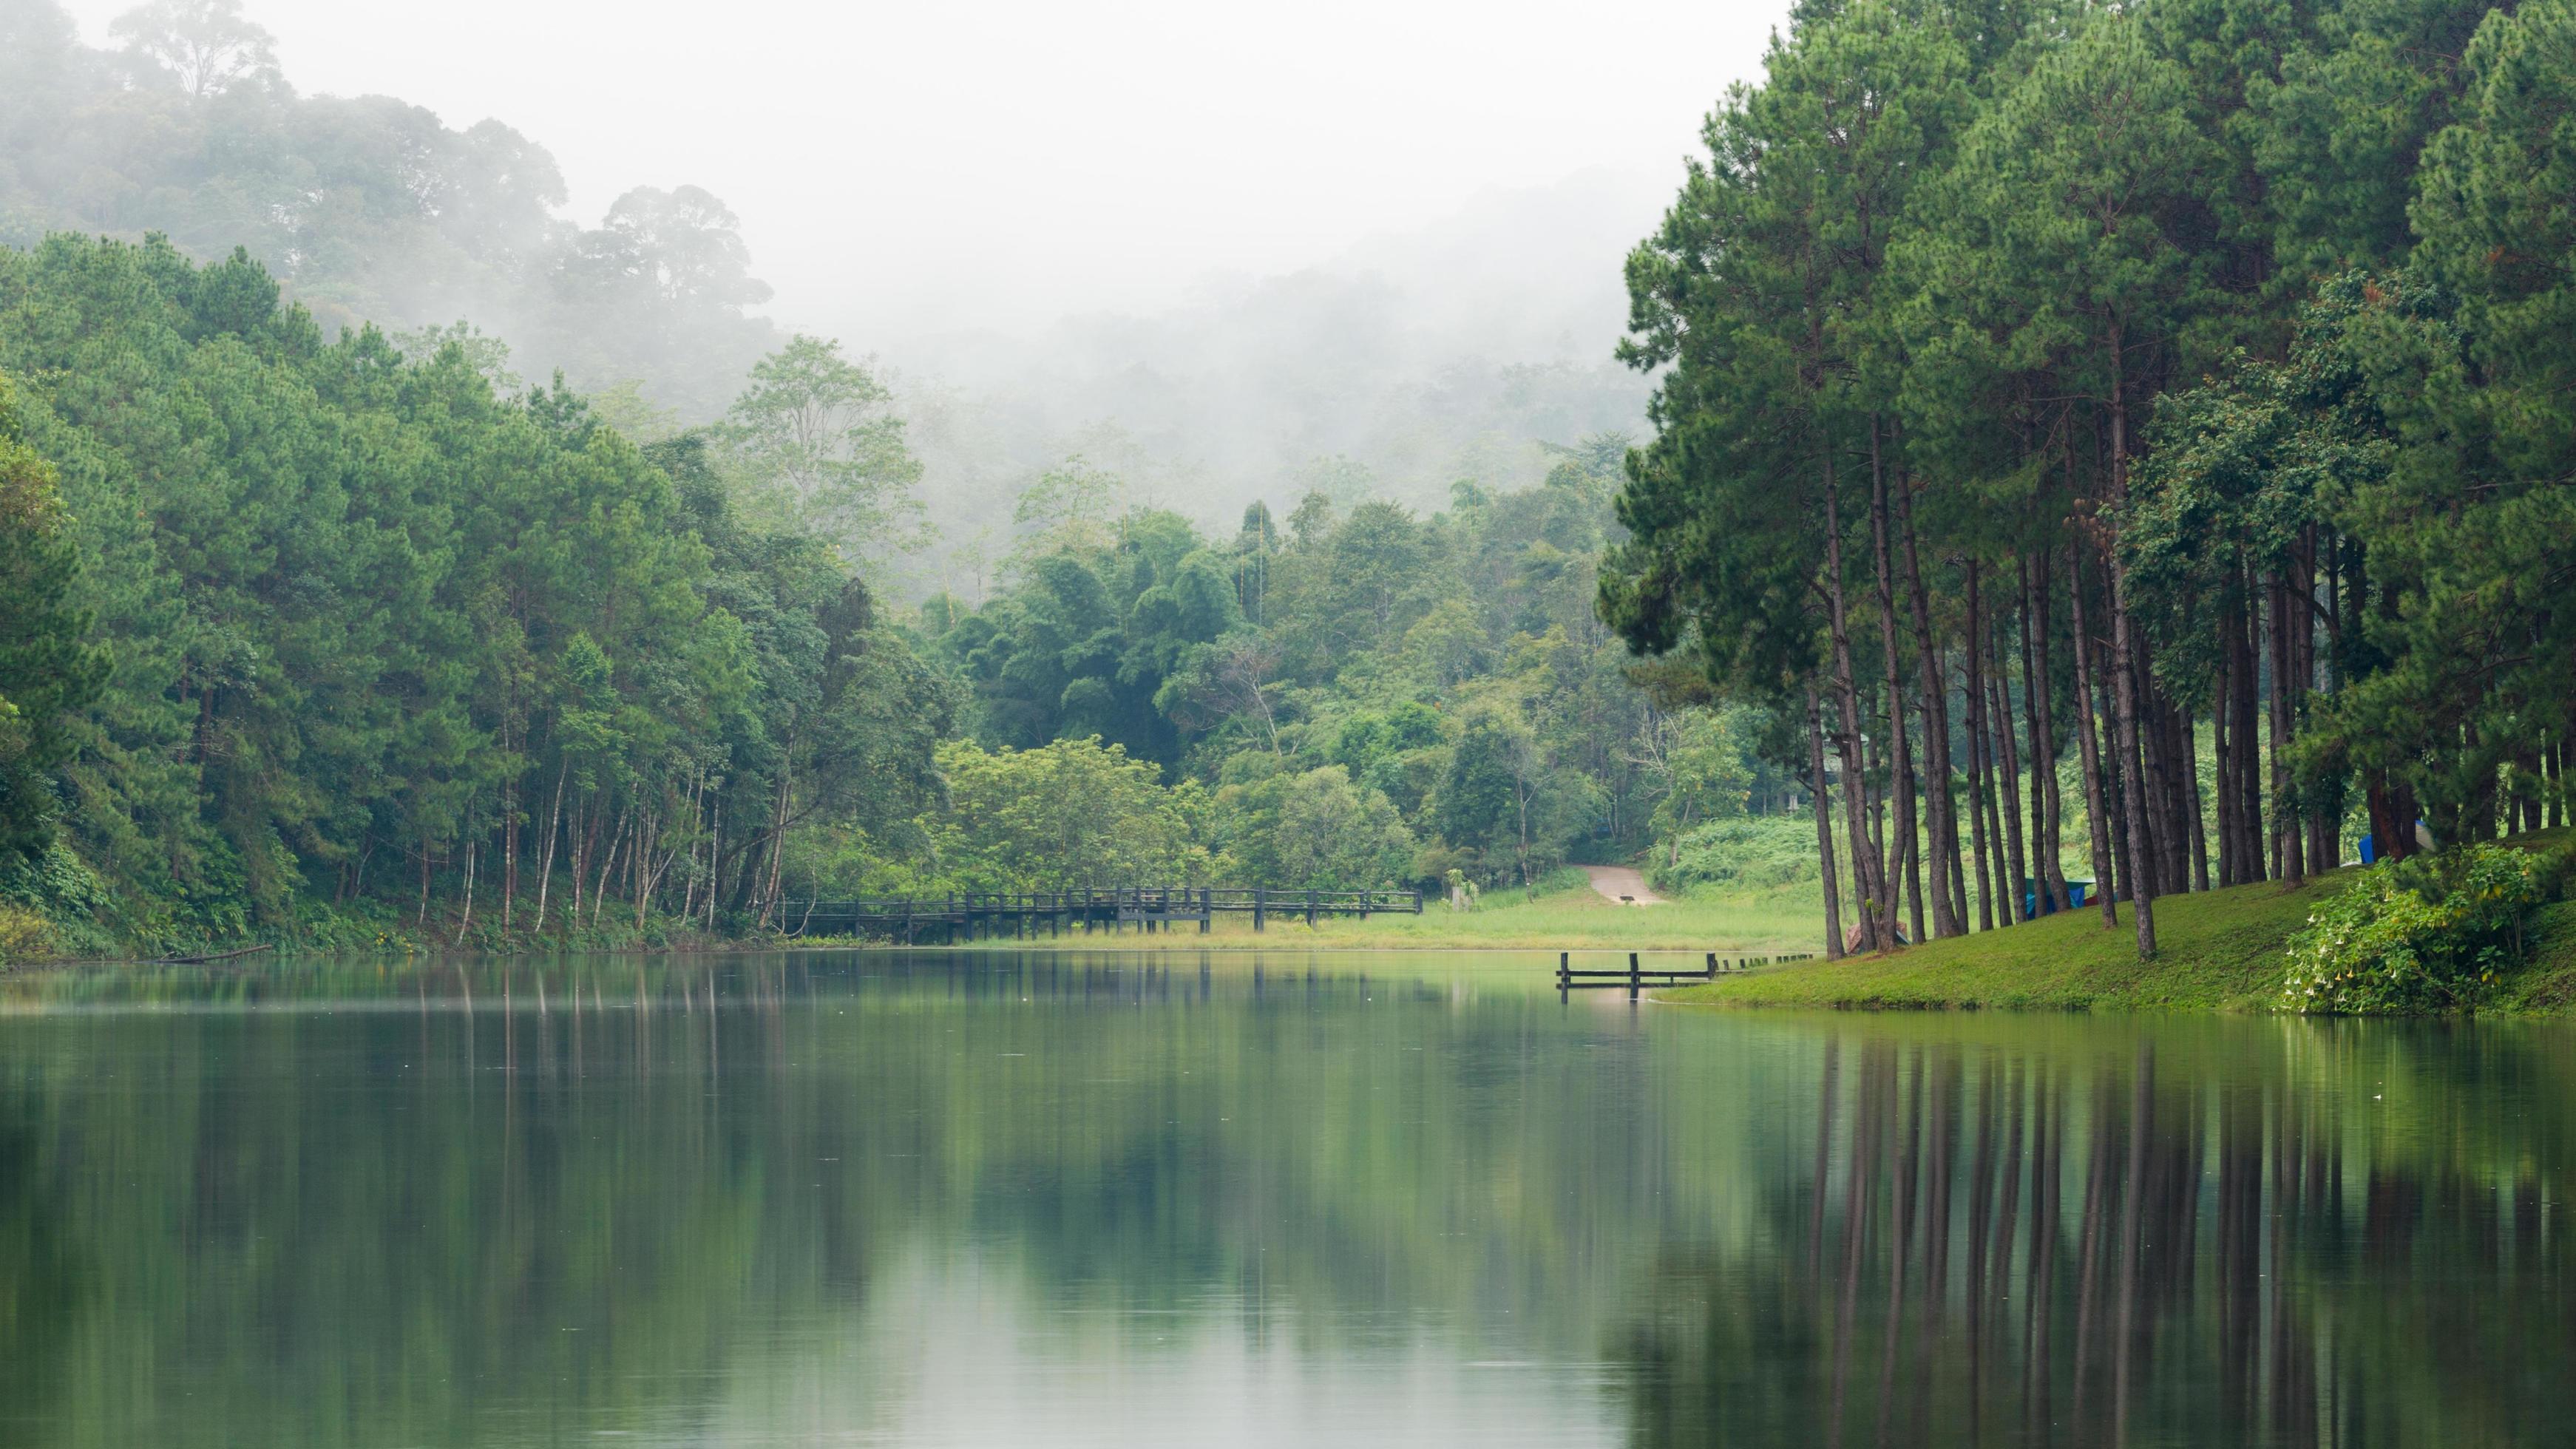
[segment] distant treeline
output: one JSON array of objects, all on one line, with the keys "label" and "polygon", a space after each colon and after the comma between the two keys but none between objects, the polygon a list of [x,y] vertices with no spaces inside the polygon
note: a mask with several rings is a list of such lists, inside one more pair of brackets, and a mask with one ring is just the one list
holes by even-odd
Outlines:
[{"label": "distant treeline", "polygon": [[[965,713],[975,737],[1028,767],[1065,741],[1092,739],[1179,782],[1159,807],[1205,824],[1170,837],[1219,880],[1338,889],[1465,879],[1529,884],[1573,856],[1605,858],[1778,797],[1782,782],[1753,758],[1759,718],[1717,716],[1631,677],[1632,660],[1593,611],[1597,556],[1614,528],[1607,511],[1626,441],[1605,436],[1565,450],[1541,486],[1498,494],[1461,482],[1448,509],[1426,518],[1381,500],[1342,509],[1313,493],[1283,522],[1256,503],[1231,537],[1209,538],[1168,512],[1112,512],[1105,480],[1056,475],[1030,491],[1021,511],[1042,526],[1005,565],[1006,585],[979,606],[940,596],[919,611],[923,647],[950,662],[971,694]],[[1024,888],[1082,882],[1080,856],[1023,849],[989,878]]]},{"label": "distant treeline", "polygon": [[618,198],[596,228],[557,218],[569,192],[546,148],[493,119],[452,131],[427,109],[389,96],[300,96],[278,66],[269,33],[242,15],[239,0],[152,0],[115,20],[110,49],[87,47],[56,0],[13,0],[0,7],[0,244],[30,248],[55,231],[168,236],[193,257],[220,258],[245,247],[333,332],[368,321],[392,329],[446,324],[468,316],[545,369],[564,369],[587,389],[639,382],[643,394],[698,421],[720,412],[743,371],[772,343],[771,324],[744,311],[768,299],[729,208],[699,187],[633,188]]},{"label": "distant treeline", "polygon": [[1663,227],[1630,257],[1633,362],[1660,370],[1653,442],[1633,455],[1618,515],[1634,533],[1604,568],[1603,610],[1636,645],[1700,658],[1725,691],[1802,721],[1818,845],[1870,944],[2013,921],[2034,894],[2066,903],[2060,843],[2089,846],[2092,876],[2130,898],[2141,951],[2152,950],[2154,896],[2331,868],[2367,836],[2390,855],[2415,849],[2419,821],[2442,843],[2559,823],[2576,691],[2576,207],[2576,5],[2376,0],[2309,6],[2170,0],[2121,7],[1866,0],[1800,8],[1757,83],[1730,92]]},{"label": "distant treeline", "polygon": [[[32,253],[0,251],[0,368],[22,380],[7,428],[28,497],[60,491],[6,536],[51,567],[13,570],[14,593],[60,599],[52,612],[13,612],[0,689],[37,728],[0,744],[19,894],[61,913],[84,906],[118,938],[148,942],[280,929],[370,896],[405,899],[425,921],[432,891],[453,902],[453,925],[564,931],[648,915],[759,917],[779,893],[784,836],[814,815],[914,814],[936,789],[929,752],[949,723],[948,692],[899,639],[874,625],[871,598],[819,533],[750,521],[734,505],[699,436],[641,451],[560,390],[500,395],[457,343],[408,359],[372,329],[328,341],[252,262],[196,268],[169,247],[55,238]],[[73,850],[46,849],[56,815]]]},{"label": "distant treeline", "polygon": [[1082,469],[1046,474],[1021,499],[1022,539],[981,604],[945,597],[893,619],[862,581],[867,559],[906,527],[916,469],[870,375],[827,344],[797,338],[755,367],[724,421],[639,448],[561,386],[497,386],[478,338],[450,334],[408,351],[368,328],[332,340],[247,257],[199,268],[171,246],[62,237],[0,256],[0,498],[0,907],[54,921],[64,950],[279,934],[314,939],[627,939],[777,926],[781,900],[811,891],[983,889],[1223,881],[1328,888],[1536,878],[1574,853],[1621,853],[1780,794],[1748,752],[1760,719],[1655,701],[1590,606],[1622,439],[1566,450],[1544,487],[1495,495],[1465,482],[1440,516],[1311,496],[1282,528],[1257,504],[1235,538],[1207,539],[1173,514],[1123,505],[1117,480]]},{"label": "distant treeline", "polygon": [[[495,119],[450,122],[406,98],[300,92],[240,0],[144,0],[111,22],[104,46],[87,45],[58,0],[0,2],[0,244],[30,249],[55,232],[170,241],[200,263],[246,251],[332,334],[371,322],[412,353],[458,336],[498,381],[566,379],[637,443],[718,419],[755,361],[788,339],[760,310],[769,300],[741,218],[701,185],[631,186],[598,217],[567,217],[567,181],[544,142]],[[1074,456],[1123,476],[1137,496],[1213,520],[1250,495],[1290,501],[1311,487],[1429,504],[1459,475],[1531,483],[1547,468],[1534,442],[1635,426],[1645,386],[1606,354],[1618,279],[1608,271],[1520,289],[1511,310],[1477,305],[1479,281],[1446,291],[1428,281],[1460,271],[1429,257],[1401,276],[1318,268],[1199,298],[1165,315],[1064,318],[1030,341],[949,336],[894,341],[911,367],[896,406],[933,481],[911,549],[881,573],[908,600],[941,579],[965,579],[1012,541],[1002,516],[1033,473]],[[1569,183],[1478,219],[1543,249],[1600,230],[1620,191]],[[1582,356],[1565,355],[1557,338],[1580,332]]]}]

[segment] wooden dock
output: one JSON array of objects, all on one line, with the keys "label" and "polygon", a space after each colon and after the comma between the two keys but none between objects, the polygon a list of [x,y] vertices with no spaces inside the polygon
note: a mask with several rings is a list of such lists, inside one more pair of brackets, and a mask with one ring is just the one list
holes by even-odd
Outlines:
[{"label": "wooden dock", "polygon": [[877,935],[910,944],[1059,938],[1068,934],[1135,930],[1149,934],[1191,924],[1206,934],[1219,914],[1248,915],[1256,932],[1280,917],[1315,925],[1324,918],[1423,913],[1424,897],[1420,890],[1326,891],[1267,888],[1135,887],[1039,893],[976,893],[930,897],[823,900],[787,904],[783,912],[789,937]]},{"label": "wooden dock", "polygon": [[1758,967],[1812,959],[1812,954],[1755,958],[1747,957],[1724,961],[1714,952],[1706,952],[1702,969],[1641,967],[1640,953],[1628,952],[1626,969],[1589,970],[1573,968],[1570,952],[1561,952],[1555,980],[1562,999],[1576,990],[1625,989],[1633,1002],[1645,987],[1672,987],[1712,981],[1721,975],[1745,971]]}]

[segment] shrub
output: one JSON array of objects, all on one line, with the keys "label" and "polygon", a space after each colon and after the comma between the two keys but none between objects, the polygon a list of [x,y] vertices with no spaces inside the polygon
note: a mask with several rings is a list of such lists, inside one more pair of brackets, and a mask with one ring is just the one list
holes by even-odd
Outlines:
[{"label": "shrub", "polygon": [[43,959],[50,953],[51,931],[46,919],[34,911],[0,901],[0,967]]},{"label": "shrub", "polygon": [[1796,816],[1739,817],[1705,823],[1657,847],[1648,870],[1649,882],[1657,891],[1678,894],[1706,886],[1765,889],[1816,880],[1820,876],[1813,819]]},{"label": "shrub", "polygon": [[2310,916],[2308,927],[2291,938],[2281,1004],[2287,1010],[2314,1013],[2389,1014],[2465,1007],[2522,957],[2525,920],[2548,897],[2551,865],[2528,852],[2478,844],[2372,868]]}]

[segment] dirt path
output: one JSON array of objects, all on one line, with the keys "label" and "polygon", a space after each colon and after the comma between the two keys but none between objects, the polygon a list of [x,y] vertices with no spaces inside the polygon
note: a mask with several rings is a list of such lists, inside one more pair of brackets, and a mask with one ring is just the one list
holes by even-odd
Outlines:
[{"label": "dirt path", "polygon": [[1596,892],[1615,903],[1627,897],[1627,902],[1642,906],[1661,905],[1665,901],[1649,890],[1640,872],[1629,867],[1584,866],[1584,870]]}]

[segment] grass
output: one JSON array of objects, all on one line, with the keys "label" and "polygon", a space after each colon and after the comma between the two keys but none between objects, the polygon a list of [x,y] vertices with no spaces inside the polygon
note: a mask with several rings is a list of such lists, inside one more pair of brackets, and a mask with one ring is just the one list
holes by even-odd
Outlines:
[{"label": "grass", "polygon": [[2492,1010],[2513,1015],[2576,1015],[2576,900],[2546,906],[2533,916],[2531,962],[2500,986]]},{"label": "grass", "polygon": [[[2105,930],[2098,907],[2059,915],[2000,931],[1934,941],[1899,953],[1783,966],[1706,986],[1661,993],[1660,1000],[1723,1006],[1962,1009],[1967,1008],[2085,1009],[2100,1007],[2258,1010],[2267,1007],[2281,979],[2284,944],[2325,896],[2341,887],[2343,871],[2315,878],[2298,891],[2270,883],[2164,898],[2154,903],[2160,951],[2153,961],[2138,961],[2133,921],[2124,905],[2117,930]],[[2568,938],[2567,985],[2576,990],[2576,932]]]},{"label": "grass", "polygon": [[1207,935],[1185,925],[1167,933],[1033,939],[1031,945],[1140,951],[1263,950],[1621,950],[1764,955],[1815,950],[1821,937],[1821,905],[1813,887],[1727,894],[1701,894],[1655,906],[1624,906],[1599,895],[1579,875],[1559,874],[1532,891],[1493,891],[1474,911],[1455,912],[1439,901],[1426,902],[1423,913],[1323,919],[1314,928],[1284,915],[1272,917],[1264,931],[1255,933],[1248,916],[1219,916]]},{"label": "grass", "polygon": [[[1292,928],[1318,947],[1397,949],[1613,949],[1765,954],[1814,949],[1821,932],[1821,905],[1812,890],[1731,894],[1700,894],[1653,906],[1628,906],[1606,899],[1585,883],[1519,900],[1499,900],[1491,894],[1477,911],[1453,912],[1439,904],[1427,904],[1423,915],[1346,919]],[[1274,927],[1265,945],[1291,941]]]}]

